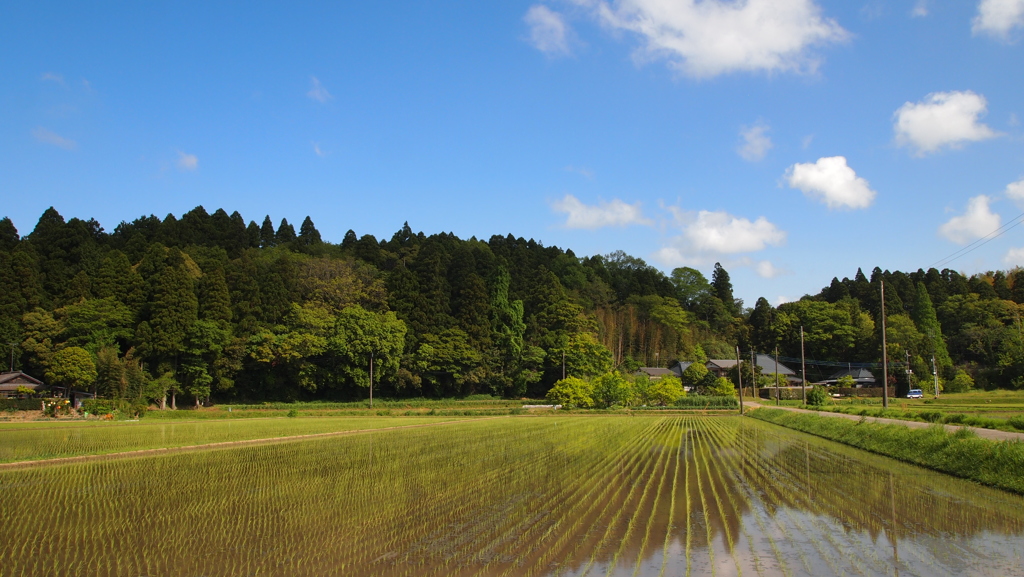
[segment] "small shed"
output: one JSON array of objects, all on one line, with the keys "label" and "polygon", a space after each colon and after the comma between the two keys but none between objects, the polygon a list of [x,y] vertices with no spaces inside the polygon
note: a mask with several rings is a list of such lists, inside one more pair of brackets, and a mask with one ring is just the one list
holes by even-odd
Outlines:
[{"label": "small shed", "polygon": [[40,392],[49,389],[42,381],[20,371],[0,373],[0,398],[14,398],[18,396],[18,392],[19,387],[27,388],[35,392]]}]

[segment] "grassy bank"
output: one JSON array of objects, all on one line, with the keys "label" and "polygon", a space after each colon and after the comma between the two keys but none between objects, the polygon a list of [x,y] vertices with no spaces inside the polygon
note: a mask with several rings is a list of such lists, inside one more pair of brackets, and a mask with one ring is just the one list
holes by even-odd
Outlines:
[{"label": "grassy bank", "polygon": [[798,413],[776,409],[761,408],[746,414],[754,418],[811,434],[886,456],[1024,495],[1024,442],[997,442],[981,439],[966,429],[951,433],[938,426],[921,429],[912,429],[899,425],[887,425]]}]

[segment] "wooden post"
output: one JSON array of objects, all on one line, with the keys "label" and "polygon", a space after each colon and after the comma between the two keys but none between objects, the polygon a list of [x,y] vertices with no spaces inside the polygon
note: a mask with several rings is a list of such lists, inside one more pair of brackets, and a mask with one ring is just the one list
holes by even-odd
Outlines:
[{"label": "wooden post", "polygon": [[737,372],[739,388],[739,410],[742,416],[744,408],[743,401],[743,394],[744,392],[742,380],[742,371],[741,358],[740,353],[738,345],[736,348],[737,360]]},{"label": "wooden post", "polygon": [[801,333],[801,367],[802,389],[802,399],[803,405],[807,406],[806,391],[806,367],[805,358],[804,335],[804,329],[801,325],[800,335]]},{"label": "wooden post", "polygon": [[887,409],[889,405],[888,392],[887,352],[886,333],[886,319],[885,310],[884,287],[884,281],[880,280],[881,294],[881,312],[882,334],[883,371],[883,408]]},{"label": "wooden post", "polygon": [[776,345],[775,352],[775,381],[776,403],[777,407],[780,403],[779,377],[778,364],[778,348]]}]

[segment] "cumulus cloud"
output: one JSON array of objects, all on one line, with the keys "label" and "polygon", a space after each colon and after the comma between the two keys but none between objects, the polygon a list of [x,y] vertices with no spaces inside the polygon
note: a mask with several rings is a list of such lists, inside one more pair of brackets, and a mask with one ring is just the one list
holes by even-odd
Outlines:
[{"label": "cumulus cloud", "polygon": [[771,279],[786,273],[786,271],[777,267],[767,260],[762,260],[755,264],[754,267],[755,272],[762,278]]},{"label": "cumulus cloud", "polygon": [[819,61],[812,53],[812,47],[844,41],[850,36],[835,20],[823,16],[820,7],[812,0],[747,0],[742,2],[722,0],[613,0],[592,3],[601,21],[611,29],[635,32],[645,42],[637,55],[649,58],[663,57],[669,60],[672,66],[693,77],[711,77],[736,71],[797,72],[814,72]]},{"label": "cumulus cloud", "polygon": [[55,146],[67,150],[73,150],[77,148],[77,143],[73,140],[61,136],[47,129],[41,127],[37,127],[32,130],[32,136],[39,142]]},{"label": "cumulus cloud", "polygon": [[562,15],[549,9],[545,6],[537,4],[529,8],[523,19],[529,29],[528,41],[533,47],[550,56],[566,55],[570,53],[569,40],[569,34],[570,30]]},{"label": "cumulus cloud", "polygon": [[1009,267],[1013,267],[1024,266],[1024,247],[1019,248],[1010,248],[1003,258],[1003,262]]},{"label": "cumulus cloud", "polygon": [[654,223],[643,216],[640,203],[628,204],[616,199],[610,202],[600,202],[596,205],[589,205],[585,204],[572,195],[568,193],[564,198],[551,204],[554,211],[560,213],[565,213],[567,217],[565,224],[566,228],[593,229],[611,226],[650,225]]},{"label": "cumulus cloud", "polygon": [[960,244],[964,244],[987,235],[999,228],[1001,220],[999,215],[992,212],[989,205],[992,199],[985,195],[980,195],[969,199],[965,213],[954,217],[939,227],[939,233],[950,241]]},{"label": "cumulus cloud", "polygon": [[978,6],[978,12],[972,22],[972,31],[975,35],[986,34],[1005,40],[1009,38],[1009,34],[1012,29],[1024,27],[1024,0],[982,0]]},{"label": "cumulus cloud", "polygon": [[184,171],[195,171],[198,167],[198,159],[196,155],[186,153],[179,151],[178,154],[178,159],[176,164],[179,170]]},{"label": "cumulus cloud", "polygon": [[770,138],[766,133],[771,129],[768,125],[760,122],[750,127],[743,126],[740,132],[743,142],[737,149],[738,154],[744,159],[748,161],[754,162],[762,160],[770,149],[774,146]]},{"label": "cumulus cloud", "polygon": [[1024,179],[1008,184],[1005,190],[1006,196],[1017,203],[1019,205],[1024,206]]},{"label": "cumulus cloud", "polygon": [[312,87],[307,93],[308,97],[321,103],[325,103],[333,98],[333,97],[315,76],[311,76]]},{"label": "cumulus cloud", "polygon": [[987,111],[987,101],[983,96],[970,91],[952,91],[928,94],[923,101],[915,103],[907,102],[896,111],[894,128],[898,144],[915,148],[918,156],[936,152],[944,147],[957,148],[965,143],[989,139],[999,135],[979,120]]},{"label": "cumulus cloud", "polygon": [[675,215],[675,225],[681,229],[681,234],[671,239],[667,245],[655,253],[656,258],[667,265],[698,265],[713,262],[723,255],[760,251],[770,246],[781,246],[786,239],[787,234],[761,216],[753,221],[746,218],[738,217],[723,211],[699,211],[695,213],[683,211],[676,208],[669,208]]},{"label": "cumulus cloud", "polygon": [[801,190],[807,197],[823,202],[831,209],[860,209],[869,207],[874,201],[876,193],[870,186],[867,180],[856,175],[855,171],[848,166],[846,157],[841,156],[821,158],[814,163],[796,163],[787,170],[784,176],[790,187]]}]

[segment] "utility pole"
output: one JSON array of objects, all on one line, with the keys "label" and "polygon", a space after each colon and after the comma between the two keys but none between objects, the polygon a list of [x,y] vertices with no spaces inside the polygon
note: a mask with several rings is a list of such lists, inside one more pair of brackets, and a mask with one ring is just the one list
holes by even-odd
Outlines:
[{"label": "utility pole", "polygon": [[881,312],[882,334],[883,371],[883,408],[887,409],[889,404],[888,393],[887,351],[886,334],[886,318],[885,311],[884,288],[884,281],[880,280],[881,294]]},{"label": "utility pole", "polygon": [[804,335],[804,329],[801,325],[801,366],[802,388],[802,400],[805,407],[807,403],[806,394],[806,369],[805,358]]},{"label": "utility pole", "polygon": [[912,376],[913,372],[910,365],[910,360],[909,351],[905,351],[907,360],[906,373],[908,381],[908,390],[913,387],[912,380]]},{"label": "utility pole", "polygon": [[737,362],[737,373],[739,388],[739,409],[741,416],[743,413],[743,394],[744,392],[742,380],[742,369],[740,351],[738,346],[736,346]]},{"label": "utility pole", "polygon": [[779,375],[778,366],[778,348],[776,345],[775,352],[775,382],[776,402],[777,407],[780,403]]},{"label": "utility pole", "polygon": [[751,355],[751,384],[753,393],[753,397],[756,403],[759,399],[757,386],[758,382],[756,372],[756,353],[752,348]]},{"label": "utility pole", "polygon": [[939,398],[939,383],[937,373],[935,356],[933,355],[932,359],[932,363],[934,382],[934,398],[937,399]]},{"label": "utility pole", "polygon": [[373,407],[373,395],[372,397],[373,389],[373,369],[374,353],[375,352],[371,351],[370,359],[369,374],[370,379],[369,398],[369,404],[371,410]]},{"label": "utility pole", "polygon": [[13,371],[14,365],[14,353],[16,345],[16,343],[7,343],[9,344],[11,348],[10,365],[10,372],[15,372]]},{"label": "utility pole", "polygon": [[566,376],[565,354],[565,350],[563,348],[562,355],[562,380],[565,380]]}]

